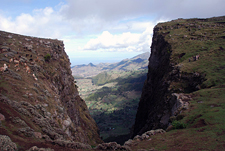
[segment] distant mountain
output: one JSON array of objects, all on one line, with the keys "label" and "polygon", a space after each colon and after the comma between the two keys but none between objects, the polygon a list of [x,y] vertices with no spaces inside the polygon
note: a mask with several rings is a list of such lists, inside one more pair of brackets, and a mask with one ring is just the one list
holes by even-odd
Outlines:
[{"label": "distant mountain", "polygon": [[133,59],[138,59],[139,58],[144,60],[148,60],[150,56],[150,53],[148,52],[144,52],[146,53],[143,53],[132,58]]},{"label": "distant mountain", "polygon": [[102,63],[95,65],[91,63],[87,64],[89,65],[82,64],[84,65],[77,65],[72,67],[71,69],[72,71],[72,75],[78,77],[91,77],[95,76],[104,71],[126,71],[143,69],[147,68],[148,64],[148,59],[151,53],[147,52],[136,56],[130,59],[125,59],[119,62],[115,63]]}]

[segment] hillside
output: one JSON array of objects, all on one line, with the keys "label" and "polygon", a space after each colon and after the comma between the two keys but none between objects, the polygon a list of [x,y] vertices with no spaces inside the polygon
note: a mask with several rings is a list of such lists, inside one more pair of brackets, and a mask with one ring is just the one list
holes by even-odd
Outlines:
[{"label": "hillside", "polygon": [[[145,149],[168,150],[225,150],[225,123],[224,119],[225,111],[225,101],[224,97],[225,91],[225,45],[225,16],[206,19],[179,19],[164,23],[160,23],[154,28],[154,32],[151,49],[151,54],[149,61],[147,80],[144,85],[135,121],[132,132],[133,141],[126,142],[135,150],[139,148]],[[144,132],[159,128],[167,129],[168,132],[153,137],[151,132],[146,133]]]},{"label": "hillside", "polygon": [[[147,70],[142,70],[138,71],[116,72],[114,71],[101,73],[91,79],[78,79],[77,82],[78,88],[82,98],[84,98],[85,102],[86,102],[89,109],[91,115],[95,120],[99,127],[100,131],[100,135],[105,142],[111,141],[115,141],[121,144],[129,138],[129,133],[131,128],[134,123],[136,113],[139,100],[141,95],[141,91],[146,77]],[[127,136],[123,139],[118,138],[122,135],[126,135]]]},{"label": "hillside", "polygon": [[[47,148],[51,148],[57,150],[87,149],[92,147],[89,145],[96,145],[102,142],[98,133],[98,128],[95,122],[92,118],[85,103],[79,96],[70,67],[70,62],[67,55],[64,50],[64,45],[62,41],[24,36],[16,34],[0,31],[0,94],[0,138],[1,140],[0,147],[5,144],[9,143],[9,138],[17,145],[18,150],[26,150],[34,146]],[[12,143],[14,150],[16,146]]]},{"label": "hillside", "polygon": [[119,62],[115,63],[102,63],[95,65],[91,63],[90,63],[87,65],[77,65],[72,67],[71,69],[74,76],[79,78],[80,77],[85,77],[83,78],[91,77],[95,76],[102,72],[114,71],[123,71],[136,70],[143,69],[147,68],[148,63],[148,59],[150,55],[149,51],[145,53],[141,54],[134,57],[130,59],[125,59]]}]

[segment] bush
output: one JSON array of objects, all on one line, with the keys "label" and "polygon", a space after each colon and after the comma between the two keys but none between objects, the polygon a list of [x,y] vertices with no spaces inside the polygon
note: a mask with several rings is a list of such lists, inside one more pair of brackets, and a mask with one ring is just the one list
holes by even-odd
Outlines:
[{"label": "bush", "polygon": [[49,61],[51,57],[51,56],[52,55],[48,54],[44,56],[45,61],[48,62],[49,62]]},{"label": "bush", "polygon": [[182,129],[186,128],[187,125],[186,124],[176,120],[175,119],[172,123],[173,128],[176,129]]}]

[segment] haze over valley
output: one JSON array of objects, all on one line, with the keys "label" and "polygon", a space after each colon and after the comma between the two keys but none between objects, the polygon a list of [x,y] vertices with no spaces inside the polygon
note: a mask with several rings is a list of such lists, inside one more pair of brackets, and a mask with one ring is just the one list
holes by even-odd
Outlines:
[{"label": "haze over valley", "polygon": [[[135,56],[130,59],[125,59],[115,63],[103,63],[95,65],[91,63],[87,65],[79,65],[72,67],[72,73],[75,78],[76,84],[78,86],[79,94],[85,101],[93,118],[94,118],[98,125],[100,129],[100,136],[106,141],[116,141],[122,145],[130,136],[130,130],[134,122],[139,100],[141,95],[141,91],[147,74],[148,59],[151,53],[147,52],[139,55]],[[123,135],[122,140],[117,138]]]}]

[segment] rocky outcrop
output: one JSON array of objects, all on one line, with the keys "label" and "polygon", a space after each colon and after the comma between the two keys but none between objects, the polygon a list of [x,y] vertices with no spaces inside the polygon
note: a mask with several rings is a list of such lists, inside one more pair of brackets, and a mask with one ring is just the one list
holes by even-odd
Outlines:
[{"label": "rocky outcrop", "polygon": [[29,150],[26,151],[54,151],[54,149],[46,148],[39,148],[36,146],[31,147]]},{"label": "rocky outcrop", "polygon": [[132,139],[130,139],[124,143],[124,146],[129,147],[135,146],[139,143],[138,142],[147,140],[151,140],[151,136],[160,134],[164,134],[166,132],[162,129],[158,129],[154,130],[148,131],[144,133],[140,136],[141,135],[137,135]]},{"label": "rocky outcrop", "polygon": [[128,147],[130,146],[120,146],[122,145],[115,143],[117,142],[112,142],[108,143],[104,143],[100,144],[96,147],[95,146],[95,150],[100,150],[115,151],[130,151],[132,150]]},{"label": "rocky outcrop", "polygon": [[[70,61],[64,49],[64,45],[62,41],[50,39],[44,39],[19,35],[0,31],[0,67],[7,66],[7,69],[0,72],[0,93],[0,112],[1,130],[11,138],[15,142],[21,143],[18,137],[22,137],[24,141],[29,140],[35,141],[36,139],[45,140],[48,144],[60,144],[55,142],[65,142],[70,141],[69,146],[76,147],[78,142],[84,146],[88,144],[95,145],[102,142],[99,136],[99,131],[95,122],[90,115],[84,100],[79,96],[70,67]],[[21,145],[24,150],[33,146]],[[10,128],[14,124],[14,129]],[[9,127],[10,131],[6,131]]]},{"label": "rocky outcrop", "polygon": [[[152,41],[151,51],[151,55],[149,59],[148,73],[147,78],[144,85],[141,98],[139,104],[132,136],[140,135],[145,132],[149,130],[167,126],[162,124],[164,123],[160,123],[160,119],[165,115],[165,112],[168,112],[165,94],[169,92],[167,92],[169,85],[165,79],[167,78],[169,72],[173,70],[173,66],[170,62],[171,48],[170,44],[164,39],[163,35],[159,34],[158,33],[159,28],[154,28],[154,33]],[[168,117],[163,117],[169,119],[169,115]]]},{"label": "rocky outcrop", "polygon": [[0,150],[3,151],[17,151],[17,147],[15,143],[11,141],[11,140],[8,136],[2,135],[0,135]]},{"label": "rocky outcrop", "polygon": [[[183,49],[181,44],[183,37],[178,45],[178,40],[174,38],[180,38],[180,35],[176,34],[174,36],[170,35],[170,30],[176,29],[178,30],[182,28],[183,29],[187,30],[186,24],[182,25],[176,21],[172,22],[173,26],[168,26],[163,24],[159,24],[154,28],[154,32],[152,40],[151,53],[149,60],[148,71],[147,78],[144,85],[141,98],[140,100],[135,122],[131,133],[132,137],[143,134],[145,132],[154,129],[162,128],[165,129],[169,126],[171,117],[176,116],[184,110],[188,108],[188,101],[192,98],[185,93],[190,93],[198,90],[205,86],[201,84],[205,81],[205,75],[195,71],[187,71],[183,70],[184,66],[181,61],[185,56],[188,61],[187,55],[188,53],[192,54],[187,50]],[[199,55],[196,55],[193,61],[189,58],[189,62],[197,61],[199,59]],[[195,54],[194,50],[190,50]]]}]

